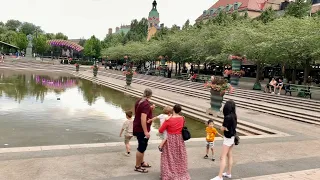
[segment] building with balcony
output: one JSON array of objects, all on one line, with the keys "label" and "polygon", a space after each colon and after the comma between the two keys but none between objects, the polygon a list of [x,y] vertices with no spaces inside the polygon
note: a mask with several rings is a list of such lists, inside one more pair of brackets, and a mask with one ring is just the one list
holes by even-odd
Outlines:
[{"label": "building with balcony", "polygon": [[[266,9],[270,7],[275,10],[278,11],[282,11],[290,4],[290,0],[219,0],[212,6],[208,9],[203,11],[202,15],[197,18],[196,22],[205,21],[219,14],[219,12],[223,11],[229,13],[233,13],[231,12],[238,11],[242,16],[247,11],[248,17],[253,18],[260,16],[261,13]],[[314,13],[320,10],[320,0],[312,0],[312,8],[311,13]]]}]

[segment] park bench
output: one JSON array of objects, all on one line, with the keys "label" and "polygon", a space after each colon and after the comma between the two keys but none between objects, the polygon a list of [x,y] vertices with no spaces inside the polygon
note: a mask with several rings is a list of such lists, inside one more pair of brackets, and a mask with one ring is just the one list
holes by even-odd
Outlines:
[{"label": "park bench", "polygon": [[189,74],[187,73],[181,73],[181,74],[174,77],[177,79],[187,80],[189,78]]},{"label": "park bench", "polygon": [[289,84],[288,84],[284,86],[285,90],[285,96],[288,92],[289,93],[291,97],[292,96],[292,92],[298,92],[298,97],[302,97],[307,98],[305,97],[310,97],[311,100],[312,93],[310,89],[310,86],[297,85]]},{"label": "park bench", "polygon": [[206,75],[198,75],[195,81],[200,82],[206,82],[210,80],[212,78],[210,76]]}]

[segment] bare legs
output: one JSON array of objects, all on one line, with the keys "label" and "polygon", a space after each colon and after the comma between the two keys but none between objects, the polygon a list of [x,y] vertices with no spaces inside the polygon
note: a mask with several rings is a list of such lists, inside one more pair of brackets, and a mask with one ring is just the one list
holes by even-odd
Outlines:
[{"label": "bare legs", "polygon": [[138,150],[136,153],[136,167],[140,167],[144,159],[144,153],[140,153]]},{"label": "bare legs", "polygon": [[130,153],[131,147],[130,149],[130,144],[128,142],[126,145],[125,143],[126,149],[127,154],[129,151]]},{"label": "bare legs", "polygon": [[226,166],[226,160],[228,156],[228,172],[226,173],[231,174],[232,165],[233,161],[232,154],[232,147],[234,146],[228,147],[230,146],[223,145],[223,147],[221,157],[220,168],[218,177],[219,176],[221,179]]},{"label": "bare legs", "polygon": [[164,139],[163,141],[162,139],[161,145],[160,143],[159,148],[161,148],[161,150],[166,142],[166,139]]}]

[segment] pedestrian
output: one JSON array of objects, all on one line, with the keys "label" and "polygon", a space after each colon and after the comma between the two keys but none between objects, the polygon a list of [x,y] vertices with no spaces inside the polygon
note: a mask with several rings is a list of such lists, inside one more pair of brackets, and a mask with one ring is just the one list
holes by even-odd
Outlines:
[{"label": "pedestrian", "polygon": [[215,161],[214,154],[214,142],[216,135],[217,134],[222,137],[222,135],[218,132],[214,126],[214,122],[213,120],[209,120],[207,123],[206,132],[207,133],[206,138],[206,156],[205,154],[204,159],[208,159],[209,157],[208,158],[209,149],[211,149],[212,155],[212,161]]},{"label": "pedestrian", "polygon": [[[217,177],[210,179],[213,180],[223,180],[223,177],[231,178],[232,177],[231,173],[233,161],[233,156],[232,152],[235,140],[237,123],[236,106],[234,102],[235,101],[230,100],[228,101],[227,101],[223,109],[224,119],[223,124],[221,128],[221,132],[222,130],[224,134],[223,142],[223,146],[221,156],[220,168],[219,173]],[[228,167],[227,172],[224,172],[226,165],[226,160],[228,157]]]},{"label": "pedestrian", "polygon": [[178,114],[182,111],[181,105],[175,105],[173,108],[173,112],[172,116],[170,116],[168,120],[166,120],[160,128],[158,132],[162,133],[167,129],[167,141],[163,147],[163,151],[161,155],[161,180],[190,180],[190,176],[188,170],[187,153],[184,141],[182,137],[182,128],[184,127],[185,121],[184,117]]},{"label": "pedestrian", "polygon": [[[155,120],[159,119],[160,121],[160,127],[164,122],[164,121],[168,119],[168,118],[172,113],[172,108],[170,106],[166,106],[163,110],[163,114],[161,114],[149,120],[148,119],[148,123],[153,122]],[[162,154],[162,149],[164,144],[166,143],[167,137],[167,131],[165,130],[164,132],[160,134],[160,137],[162,140],[161,144],[158,147],[159,150]]]},{"label": "pedestrian", "polygon": [[124,135],[124,142],[126,147],[126,151],[125,155],[128,156],[130,156],[130,143],[129,143],[131,139],[133,136],[133,124],[132,115],[133,115],[132,111],[127,111],[125,112],[127,120],[124,123],[120,132],[120,137],[121,137],[123,132],[125,132]]},{"label": "pedestrian", "polygon": [[148,145],[148,141],[150,137],[150,127],[152,123],[152,122],[148,123],[147,120],[152,118],[152,112],[155,107],[155,106],[150,103],[150,100],[152,96],[152,90],[148,88],[144,91],[143,97],[136,102],[135,105],[135,116],[133,124],[133,135],[136,136],[138,142],[138,146],[136,154],[136,160],[135,171],[143,173],[149,173],[147,172],[149,171],[144,168],[149,168],[152,166],[150,165],[144,161],[144,154],[146,150]]}]

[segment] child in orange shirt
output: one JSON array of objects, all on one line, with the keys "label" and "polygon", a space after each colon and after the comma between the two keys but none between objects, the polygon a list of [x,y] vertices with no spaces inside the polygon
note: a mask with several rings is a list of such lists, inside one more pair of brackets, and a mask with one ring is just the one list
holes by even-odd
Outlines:
[{"label": "child in orange shirt", "polygon": [[213,120],[209,120],[207,123],[206,132],[207,133],[206,138],[206,156],[205,154],[204,159],[208,159],[209,148],[211,148],[212,154],[212,161],[215,161],[214,154],[214,141],[216,134],[217,134],[222,137],[222,135],[214,128],[214,124]]}]

